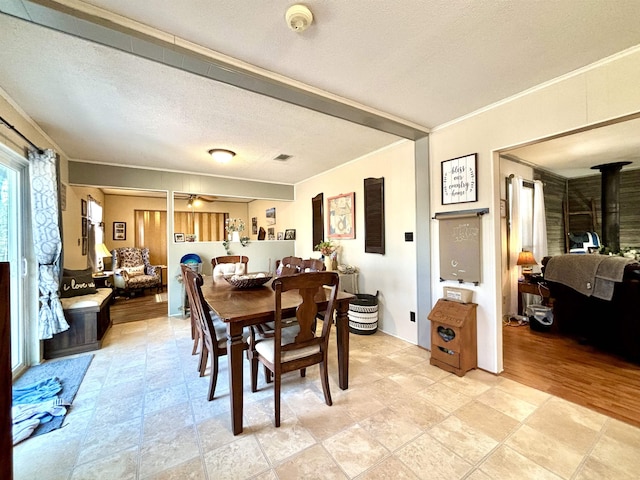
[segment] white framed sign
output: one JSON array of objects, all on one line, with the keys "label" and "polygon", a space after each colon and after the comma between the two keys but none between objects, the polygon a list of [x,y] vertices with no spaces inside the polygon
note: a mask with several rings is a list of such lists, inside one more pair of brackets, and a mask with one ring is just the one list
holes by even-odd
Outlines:
[{"label": "white framed sign", "polygon": [[477,153],[441,162],[442,178],[442,205],[450,204],[472,202],[477,201]]}]

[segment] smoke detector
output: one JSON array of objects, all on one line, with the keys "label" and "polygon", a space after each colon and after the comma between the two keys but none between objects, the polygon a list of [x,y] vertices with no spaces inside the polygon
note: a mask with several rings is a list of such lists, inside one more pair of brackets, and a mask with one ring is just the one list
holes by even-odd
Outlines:
[{"label": "smoke detector", "polygon": [[304,5],[297,4],[290,7],[286,12],[285,16],[287,24],[292,30],[299,33],[307,29],[313,20],[312,12]]}]

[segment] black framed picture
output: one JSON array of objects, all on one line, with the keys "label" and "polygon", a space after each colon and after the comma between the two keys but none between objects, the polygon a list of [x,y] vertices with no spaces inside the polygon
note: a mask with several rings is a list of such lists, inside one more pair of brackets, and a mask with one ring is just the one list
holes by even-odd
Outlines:
[{"label": "black framed picture", "polygon": [[85,217],[84,217],[80,220],[82,220],[82,232],[81,236],[83,237],[87,237],[88,233],[88,219]]},{"label": "black framed picture", "polygon": [[284,240],[295,240],[296,238],[296,230],[294,229],[286,229],[285,232],[284,236]]},{"label": "black framed picture", "polygon": [[83,199],[81,199],[81,215],[82,217],[86,217],[87,215],[87,201]]},{"label": "black framed picture", "polygon": [[442,205],[461,203],[472,202],[477,201],[477,153],[464,156],[441,162],[442,180]]},{"label": "black framed picture", "polygon": [[86,237],[82,238],[82,255],[85,256],[87,255],[88,249],[88,239],[89,238]]},{"label": "black framed picture", "polygon": [[174,242],[179,243],[185,242],[185,234],[183,233],[174,233]]},{"label": "black framed picture", "polygon": [[113,240],[126,240],[126,222],[113,222]]}]

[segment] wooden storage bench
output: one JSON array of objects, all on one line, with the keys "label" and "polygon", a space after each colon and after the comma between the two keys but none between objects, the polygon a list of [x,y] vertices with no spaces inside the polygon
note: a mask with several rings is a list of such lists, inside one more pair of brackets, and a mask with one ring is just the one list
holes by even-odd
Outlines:
[{"label": "wooden storage bench", "polygon": [[113,291],[109,288],[99,288],[95,294],[82,295],[69,298],[61,298],[65,318],[69,324],[70,328],[63,332],[55,335],[50,339],[44,341],[44,358],[49,359],[99,349],[106,332],[111,325],[110,306]]}]

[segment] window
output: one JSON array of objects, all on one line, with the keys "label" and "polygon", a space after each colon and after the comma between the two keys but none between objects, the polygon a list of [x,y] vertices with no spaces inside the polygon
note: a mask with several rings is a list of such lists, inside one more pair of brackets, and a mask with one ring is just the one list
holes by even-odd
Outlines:
[{"label": "window", "polygon": [[28,230],[28,214],[22,215],[25,210],[24,197],[26,190],[23,186],[26,176],[26,162],[13,153],[0,149],[0,261],[10,263],[10,280],[11,288],[10,295],[11,337],[11,367],[14,375],[26,367],[25,311],[27,307],[25,282],[26,278],[23,271],[24,259],[24,243],[23,232]]}]

